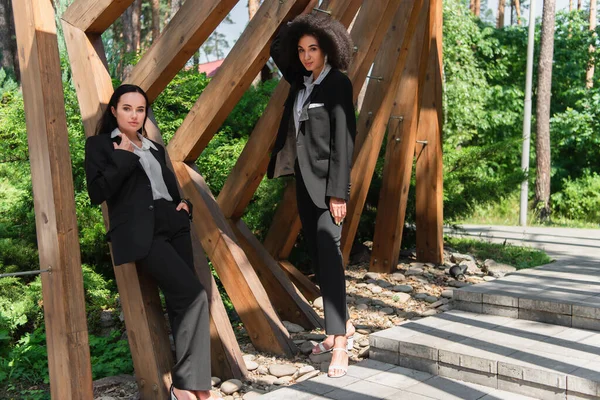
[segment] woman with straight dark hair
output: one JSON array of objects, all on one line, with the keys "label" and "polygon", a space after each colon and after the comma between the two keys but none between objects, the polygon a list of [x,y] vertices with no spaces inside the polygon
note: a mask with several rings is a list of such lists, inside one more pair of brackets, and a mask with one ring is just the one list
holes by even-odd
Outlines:
[{"label": "woman with straight dark hair", "polygon": [[353,45],[346,29],[341,23],[324,14],[307,14],[298,17],[282,28],[271,46],[271,55],[284,77],[291,85],[268,169],[268,178],[294,174],[296,178],[296,189],[298,209],[304,236],[323,297],[327,338],[313,349],[313,354],[333,351],[332,361],[327,374],[331,377],[340,377],[346,375],[348,363],[348,350],[352,349],[354,329],[347,310],[344,268],[340,245],[342,223],[346,215],[346,206],[350,191],[350,174],[356,125],[352,83],[342,71],[347,68],[352,55]]},{"label": "woman with straight dark hair", "polygon": [[209,312],[206,292],[194,272],[190,227],[192,204],[187,200],[180,197],[175,176],[167,166],[164,147],[144,136],[144,126],[147,118],[148,98],[142,89],[134,85],[121,85],[115,91],[98,125],[96,135],[87,139],[85,149],[85,166],[88,191],[92,205],[106,202],[109,215],[109,228],[106,237],[112,244],[114,265],[132,262],[153,277],[164,294],[176,351],[176,363],[172,370],[171,400],[201,400],[214,399],[211,394]]}]

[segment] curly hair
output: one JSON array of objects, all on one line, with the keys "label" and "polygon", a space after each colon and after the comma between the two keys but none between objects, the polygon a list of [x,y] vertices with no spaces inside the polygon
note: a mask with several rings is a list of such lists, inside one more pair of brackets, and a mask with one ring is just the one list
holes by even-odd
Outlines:
[{"label": "curly hair", "polygon": [[304,14],[295,18],[289,25],[285,40],[286,46],[284,47],[288,52],[287,57],[290,57],[290,62],[296,64],[300,64],[297,49],[298,42],[303,36],[308,35],[314,36],[317,40],[321,49],[327,57],[329,64],[334,68],[342,70],[347,70],[353,54],[353,45],[352,40],[346,28],[338,21],[327,15],[321,14]]}]

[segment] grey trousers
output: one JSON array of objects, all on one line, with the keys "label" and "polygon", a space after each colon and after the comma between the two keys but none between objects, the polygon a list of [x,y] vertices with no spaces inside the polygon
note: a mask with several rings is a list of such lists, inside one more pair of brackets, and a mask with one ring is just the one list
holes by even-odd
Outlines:
[{"label": "grey trousers", "polygon": [[317,207],[313,202],[307,190],[299,168],[296,161],[295,175],[296,179],[296,192],[299,215],[301,220],[304,237],[312,264],[322,293],[324,308],[326,334],[331,335],[346,335],[346,323],[349,318],[346,299],[346,290],[343,260],[340,248],[340,243],[342,227],[335,224],[329,210]]},{"label": "grey trousers", "polygon": [[171,372],[174,386],[179,389],[188,390],[211,390],[209,313],[207,294],[194,272],[193,265],[193,253],[190,234],[190,224],[186,210],[176,211],[176,205],[165,200],[154,201],[155,219],[154,237],[150,252],[144,259],[138,260],[137,264],[154,278],[165,297],[176,350],[176,362]]}]

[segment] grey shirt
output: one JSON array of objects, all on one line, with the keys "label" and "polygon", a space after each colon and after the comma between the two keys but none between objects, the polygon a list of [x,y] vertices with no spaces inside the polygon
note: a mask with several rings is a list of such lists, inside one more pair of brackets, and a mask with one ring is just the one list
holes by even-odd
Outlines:
[{"label": "grey shirt", "polygon": [[[162,174],[162,169],[159,163],[151,152],[150,149],[158,150],[152,142],[138,133],[138,136],[142,143],[141,148],[132,142],[133,152],[139,157],[139,161],[150,181],[153,196],[153,200],[164,199],[169,201],[173,201],[173,199],[169,193]],[[121,133],[118,128],[111,132],[111,139]]]}]

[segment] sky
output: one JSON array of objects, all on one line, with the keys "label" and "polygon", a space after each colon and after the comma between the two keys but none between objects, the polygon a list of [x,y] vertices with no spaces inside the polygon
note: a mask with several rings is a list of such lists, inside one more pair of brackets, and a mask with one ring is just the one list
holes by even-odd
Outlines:
[{"label": "sky", "polygon": [[[230,47],[227,52],[232,48],[235,42],[239,37],[248,23],[248,9],[246,0],[240,0],[230,13],[231,19],[235,22],[232,24],[221,24],[216,30],[226,35],[226,39],[229,43]],[[557,10],[567,10],[569,5],[569,0],[556,0],[556,6]],[[543,0],[536,0],[535,9],[536,19],[542,16]],[[495,16],[496,12],[497,12],[498,0],[488,0],[487,4],[489,9],[493,10]],[[510,23],[509,16],[509,8],[507,7],[505,12],[506,18],[505,20],[507,24]],[[529,17],[529,10],[523,10],[524,14],[523,17],[527,20]],[[586,7],[590,0],[582,0]],[[506,0],[506,4],[510,4],[510,0]],[[573,0],[576,7],[577,0]],[[375,2],[379,0],[367,0]]]}]

